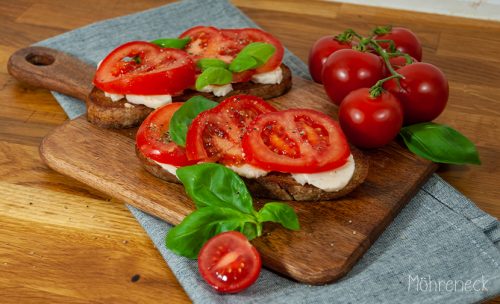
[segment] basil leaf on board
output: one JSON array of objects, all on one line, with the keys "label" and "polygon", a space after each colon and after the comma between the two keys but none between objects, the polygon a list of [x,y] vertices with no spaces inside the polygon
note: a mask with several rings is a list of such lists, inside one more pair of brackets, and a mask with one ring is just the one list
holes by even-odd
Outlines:
[{"label": "basil leaf on board", "polygon": [[219,59],[213,58],[203,58],[199,60],[198,60],[196,64],[198,68],[199,68],[203,71],[210,67],[219,67],[227,69],[228,68],[228,64],[223,61]]},{"label": "basil leaf on board", "polygon": [[197,165],[182,167],[177,169],[176,173],[179,179],[183,184],[188,195],[194,202],[198,209],[210,206],[218,207],[231,208],[246,214],[254,214],[252,198],[243,181],[236,173],[222,165],[214,163],[203,163]]},{"label": "basil leaf on board", "polygon": [[300,227],[297,216],[294,210],[289,205],[282,203],[270,202],[272,203],[266,203],[259,211],[257,217],[260,222],[265,222],[269,221],[281,224],[286,228],[292,230],[299,230]]},{"label": "basil leaf on board", "polygon": [[233,72],[241,72],[243,71],[257,68],[263,65],[273,56],[276,51],[276,49],[274,45],[267,43],[259,42],[255,42],[249,44],[243,48],[229,66],[229,69]]},{"label": "basil leaf on board", "polygon": [[165,38],[157,39],[150,42],[154,44],[155,44],[163,48],[169,48],[184,49],[184,47],[191,41],[190,37],[185,37],[187,38]]},{"label": "basil leaf on board", "polygon": [[400,134],[410,151],[422,157],[438,163],[461,164],[469,163],[472,164],[481,164],[478,153],[474,144],[468,139],[457,131],[447,126],[434,123],[421,123],[402,128]]},{"label": "basil leaf on board", "polygon": [[195,84],[196,90],[200,90],[209,85],[223,85],[231,83],[232,79],[232,73],[228,70],[224,68],[220,67],[209,67],[200,74],[197,79]]},{"label": "basil leaf on board", "polygon": [[173,141],[180,146],[185,147],[186,143],[186,137],[189,126],[194,118],[199,114],[204,111],[214,107],[219,104],[201,96],[194,96],[184,103],[174,114],[171,119],[169,127],[169,133]]},{"label": "basil leaf on board", "polygon": [[195,211],[186,217],[181,223],[170,230],[166,237],[166,247],[175,253],[193,259],[197,258],[199,252],[204,243],[212,237],[222,232],[234,230],[244,233],[244,228],[245,223],[253,220],[253,216],[244,214],[236,210],[230,208],[210,207],[205,207]]}]

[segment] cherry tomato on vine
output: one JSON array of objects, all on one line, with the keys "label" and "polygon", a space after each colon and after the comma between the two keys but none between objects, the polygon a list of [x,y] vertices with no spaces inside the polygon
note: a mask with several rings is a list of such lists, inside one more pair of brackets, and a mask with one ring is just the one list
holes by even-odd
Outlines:
[{"label": "cherry tomato on vine", "polygon": [[198,258],[198,265],[200,274],[208,284],[218,291],[228,293],[235,293],[244,290],[255,282],[260,274],[261,266],[261,259],[258,252],[242,233],[234,231],[229,231],[216,235],[207,241],[200,251]]},{"label": "cherry tomato on vine", "polygon": [[336,40],[335,36],[323,36],[314,43],[309,53],[309,57],[308,61],[309,71],[314,81],[318,83],[322,83],[322,70],[325,63],[329,55],[341,49],[349,49],[352,47],[351,43],[345,42],[340,42]]},{"label": "cherry tomato on vine", "polygon": [[447,103],[449,92],[449,87],[448,82],[443,72],[432,64],[418,62],[404,67],[396,71],[405,78],[399,80],[399,86],[396,80],[392,79],[384,83],[383,87],[396,96],[401,103],[404,113],[404,122],[406,125],[421,122],[431,121],[440,115],[443,111]]},{"label": "cherry tomato on vine", "polygon": [[[417,36],[410,30],[406,28],[400,27],[393,27],[388,33],[376,35],[375,38],[377,40],[393,40],[395,45],[396,49],[411,56],[417,60],[417,61],[421,61],[422,57],[422,47],[420,42]],[[389,43],[385,43],[380,42],[379,44],[385,49],[389,49]]]},{"label": "cherry tomato on vine", "polygon": [[343,49],[335,52],[329,56],[324,66],[322,76],[323,83],[327,94],[334,104],[340,105],[345,96],[349,94],[350,92],[360,88],[368,88],[374,85],[380,79],[384,77],[384,68],[382,59],[377,55],[370,53],[366,53],[350,49]]},{"label": "cherry tomato on vine", "polygon": [[391,93],[383,92],[378,97],[371,97],[368,88],[362,88],[349,93],[342,102],[339,108],[339,121],[342,129],[350,142],[355,145],[362,148],[375,148],[383,146],[387,144],[396,137],[400,130],[403,120],[403,112],[400,103]]}]

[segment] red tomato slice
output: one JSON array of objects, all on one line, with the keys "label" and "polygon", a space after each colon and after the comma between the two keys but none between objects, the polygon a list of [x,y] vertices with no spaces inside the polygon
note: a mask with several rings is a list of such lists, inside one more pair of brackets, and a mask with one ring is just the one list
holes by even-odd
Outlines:
[{"label": "red tomato slice", "polygon": [[196,60],[203,58],[211,58],[209,54],[215,54],[215,49],[211,49],[215,47],[214,39],[216,39],[219,34],[219,30],[215,27],[197,26],[186,31],[179,36],[179,38],[191,37],[190,42],[186,45],[185,50],[190,55]]},{"label": "red tomato slice", "polygon": [[265,170],[292,173],[313,173],[330,170],[341,166],[346,163],[350,150],[347,142],[337,122],[326,115],[317,111],[308,109],[292,109],[283,111],[266,113],[259,116],[249,125],[247,133],[243,136],[242,145],[248,163]]},{"label": "red tomato slice", "polygon": [[218,58],[230,63],[242,49],[247,45],[253,42],[263,42],[271,44],[275,46],[276,50],[274,54],[267,62],[267,63],[255,70],[256,73],[261,73],[270,71],[275,69],[281,64],[284,54],[284,49],[280,41],[270,34],[259,29],[251,28],[246,28],[242,29],[225,29],[221,30],[222,35],[218,43]]},{"label": "red tomato slice", "polygon": [[95,86],[106,92],[121,94],[156,95],[160,95],[165,94],[174,95],[178,94],[195,83],[195,66],[192,60],[186,52],[176,49],[162,48],[152,43],[140,41],[134,41],[122,45],[111,52],[103,61],[97,70],[94,79]]},{"label": "red tomato slice", "polygon": [[260,114],[275,111],[277,110],[262,99],[258,97],[247,95],[236,95],[226,99],[213,109],[203,112],[194,119],[188,130],[186,142],[186,152],[189,159],[197,161],[219,162],[227,165],[236,164],[240,164],[244,162],[244,157],[241,145],[241,139],[251,121]]},{"label": "red tomato slice", "polygon": [[136,137],[136,147],[144,156],[148,158],[164,164],[168,164],[176,166],[184,166],[193,164],[195,163],[188,160],[184,148],[179,146],[171,140],[168,133],[170,121],[173,115],[182,105],[182,103],[172,103],[159,108],[152,112],[143,122],[139,128]]},{"label": "red tomato slice", "polygon": [[257,279],[260,273],[261,267],[261,259],[258,252],[241,232],[229,231],[217,235],[207,241],[200,251],[198,258],[198,265],[200,273],[207,283],[218,291],[228,293],[234,293],[242,291],[254,283]]},{"label": "red tomato slice", "polygon": [[247,45],[253,42],[263,42],[273,44],[276,48],[276,53],[270,58],[266,64],[255,70],[247,71],[240,73],[235,73],[233,77],[233,82],[248,82],[253,74],[267,72],[275,69],[281,64],[284,53],[283,45],[274,37],[270,34],[258,29],[251,28],[237,29],[218,29],[211,27],[198,26],[188,30],[179,36],[180,38],[191,37],[191,42],[187,45],[186,50],[189,54],[193,55],[195,60],[202,58],[217,58],[229,63],[233,60],[240,51]]}]

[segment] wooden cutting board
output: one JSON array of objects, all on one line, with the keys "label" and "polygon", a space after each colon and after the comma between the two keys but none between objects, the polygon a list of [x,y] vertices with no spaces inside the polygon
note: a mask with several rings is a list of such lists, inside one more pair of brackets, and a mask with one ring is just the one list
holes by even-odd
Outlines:
[{"label": "wooden cutting board", "polygon": [[[265,267],[301,282],[318,285],[335,281],[345,275],[378,237],[437,166],[431,162],[416,157],[395,141],[384,148],[364,152],[370,159],[370,170],[367,180],[350,195],[339,200],[319,202],[288,202],[297,212],[301,226],[301,231],[291,231],[274,224],[265,224],[263,236],[252,241],[261,254]],[[182,186],[165,182],[152,176],[143,169],[135,155],[134,141],[135,130],[109,130],[99,128],[87,122],[84,116],[63,124],[45,137],[40,147],[41,158],[54,170],[76,179],[109,195],[175,225],[181,222],[183,218],[194,210],[194,205],[186,196]],[[58,91],[82,99],[87,95],[92,87],[90,82],[94,68],[66,54],[50,49],[36,47],[17,51],[9,61],[9,72],[17,78],[35,85]],[[295,77],[292,90],[284,96],[269,101],[279,109],[298,107],[315,109],[336,117],[337,108],[330,103],[321,85]],[[257,208],[267,201],[256,201]]]}]

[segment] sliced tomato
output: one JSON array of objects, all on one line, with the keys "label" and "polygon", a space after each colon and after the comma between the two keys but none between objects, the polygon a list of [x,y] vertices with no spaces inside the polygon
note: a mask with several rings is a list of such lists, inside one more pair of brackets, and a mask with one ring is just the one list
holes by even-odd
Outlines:
[{"label": "sliced tomato", "polygon": [[280,41],[270,34],[259,29],[251,28],[245,28],[241,29],[225,29],[221,30],[221,37],[218,43],[218,49],[217,51],[219,58],[229,63],[245,46],[253,42],[263,42],[271,44],[275,46],[276,50],[274,54],[267,62],[267,63],[255,70],[256,73],[261,73],[270,71],[275,69],[281,64],[284,54],[284,49]]},{"label": "sliced tomato", "polygon": [[172,103],[159,108],[152,112],[143,122],[139,128],[136,137],[136,147],[145,157],[164,164],[168,164],[176,166],[184,166],[193,164],[195,163],[188,160],[184,148],[179,146],[174,142],[171,139],[168,132],[170,121],[173,115],[182,105],[182,103]]},{"label": "sliced tomato", "polygon": [[198,265],[200,274],[208,284],[220,292],[231,293],[235,293],[244,290],[255,282],[260,274],[261,266],[261,259],[258,252],[242,233],[234,231],[229,231],[217,235],[207,241],[200,251],[198,258]]},{"label": "sliced tomato", "polygon": [[215,54],[215,40],[219,34],[219,30],[214,27],[200,26],[196,26],[186,31],[179,36],[179,38],[183,38],[190,37],[191,39],[189,43],[185,46],[185,51],[192,56],[196,60],[203,58],[211,58],[209,54]]},{"label": "sliced tomato", "polygon": [[259,116],[249,125],[248,132],[244,134],[242,141],[243,150],[246,156],[246,162],[265,170],[292,173],[313,173],[335,169],[345,164],[350,153],[349,145],[337,122],[323,113],[309,109],[291,109],[283,111],[266,113]]},{"label": "sliced tomato", "polygon": [[152,43],[140,41],[134,41],[122,45],[111,52],[102,62],[97,70],[93,81],[95,86],[106,92],[120,94],[157,95],[161,95],[165,94],[174,95],[178,94],[195,83],[195,66],[193,61],[187,53],[181,50],[176,49],[162,48]]},{"label": "sliced tomato", "polygon": [[275,111],[277,110],[262,99],[258,97],[247,95],[236,95],[226,99],[213,109],[203,112],[194,119],[188,130],[186,142],[186,151],[188,159],[196,161],[215,162],[219,162],[228,165],[234,164],[236,165],[244,162],[244,157],[241,145],[241,139],[251,121],[260,114]]},{"label": "sliced tomato", "polygon": [[275,69],[281,64],[284,54],[284,47],[275,37],[270,34],[259,29],[252,28],[234,29],[218,29],[211,27],[198,26],[188,30],[179,36],[180,38],[191,37],[191,42],[186,46],[186,51],[193,56],[195,60],[202,58],[216,58],[224,61],[229,64],[244,47],[253,42],[262,42],[269,43],[275,46],[276,50],[275,54],[270,58],[266,64],[254,70],[234,74],[233,78],[233,82],[248,82],[253,74],[267,72]]}]

